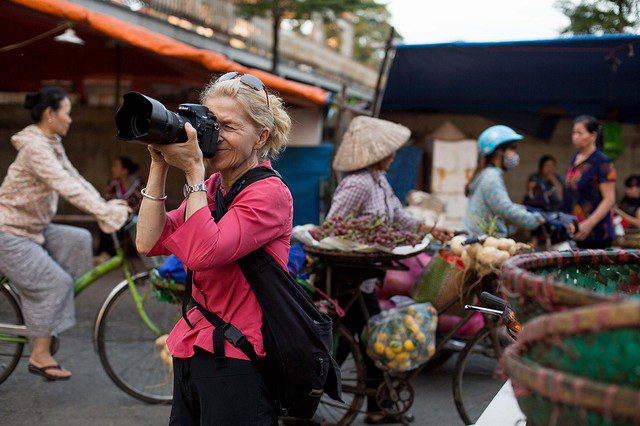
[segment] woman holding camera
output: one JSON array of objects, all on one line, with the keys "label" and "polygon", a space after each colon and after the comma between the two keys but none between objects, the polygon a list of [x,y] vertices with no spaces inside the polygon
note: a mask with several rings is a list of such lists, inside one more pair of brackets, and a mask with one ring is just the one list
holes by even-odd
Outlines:
[{"label": "woman holding camera", "polygon": [[[193,273],[193,297],[195,301],[239,329],[249,340],[259,357],[265,356],[261,331],[262,315],[260,306],[237,262],[242,257],[262,247],[285,269],[287,263],[292,224],[293,204],[291,195],[285,184],[276,177],[263,179],[247,186],[228,207],[228,211],[217,224],[212,217],[218,184],[225,195],[235,182],[248,171],[259,166],[270,167],[270,159],[285,148],[291,124],[281,99],[268,93],[262,82],[254,76],[232,72],[224,75],[207,87],[200,101],[216,115],[220,128],[217,150],[209,165],[214,174],[206,178],[203,158],[194,128],[187,123],[188,142],[184,143],[149,146],[152,161],[139,215],[136,243],[139,251],[150,256],[174,253]],[[174,360],[174,395],[170,425],[210,424],[223,425],[242,424],[270,425],[277,423],[273,399],[256,367],[241,350],[225,341],[223,347],[229,362],[224,367],[216,362],[212,339],[213,327],[195,307],[186,314],[191,327],[184,318],[179,321],[166,341]],[[166,177],[169,165],[182,170],[186,177],[186,199],[178,209],[167,213],[164,206]]]},{"label": "woman holding camera", "polygon": [[51,338],[75,325],[73,282],[91,267],[91,235],[87,230],[70,226],[52,224],[60,195],[77,207],[95,217],[102,231],[110,233],[122,227],[127,219],[130,210],[122,200],[105,201],[90,183],[83,178],[67,158],[61,139],[66,135],[71,124],[71,102],[65,91],[58,87],[44,87],[38,93],[28,93],[24,106],[29,109],[34,122],[13,136],[10,140],[18,152],[0,188],[0,271],[9,278],[20,293],[23,313],[28,335],[33,336],[33,349],[29,359],[29,371],[51,381],[70,379],[71,373],[56,362],[50,352]]}]

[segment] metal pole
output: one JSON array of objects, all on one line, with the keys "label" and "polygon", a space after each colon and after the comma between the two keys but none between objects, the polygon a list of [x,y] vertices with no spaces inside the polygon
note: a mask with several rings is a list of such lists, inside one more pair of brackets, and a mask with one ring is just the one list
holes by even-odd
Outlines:
[{"label": "metal pole", "polygon": [[121,84],[122,70],[122,46],[120,42],[116,42],[115,47],[115,100],[114,104],[116,108],[118,108],[120,101]]},{"label": "metal pole", "polygon": [[387,64],[390,54],[391,50],[394,48],[393,44],[393,40],[395,35],[395,31],[394,27],[391,27],[386,43],[385,48],[385,54],[382,62],[379,69],[375,92],[371,109],[372,117],[379,117],[380,104],[383,78],[386,72]]}]

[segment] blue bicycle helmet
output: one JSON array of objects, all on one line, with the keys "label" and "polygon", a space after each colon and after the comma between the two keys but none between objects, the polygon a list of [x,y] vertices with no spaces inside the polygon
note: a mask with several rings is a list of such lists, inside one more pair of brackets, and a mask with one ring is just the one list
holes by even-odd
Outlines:
[{"label": "blue bicycle helmet", "polygon": [[523,136],[517,133],[509,127],[502,125],[495,125],[484,130],[480,135],[478,139],[479,149],[480,153],[484,156],[487,156],[491,154],[501,145],[510,142],[522,140]]}]

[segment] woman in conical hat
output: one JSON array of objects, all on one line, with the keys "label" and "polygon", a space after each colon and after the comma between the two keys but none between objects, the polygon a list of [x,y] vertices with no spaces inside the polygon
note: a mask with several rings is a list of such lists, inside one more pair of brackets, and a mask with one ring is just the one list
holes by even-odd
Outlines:
[{"label": "woman in conical hat", "polygon": [[[443,229],[433,229],[403,210],[401,202],[394,193],[386,177],[386,171],[393,161],[396,151],[408,141],[411,133],[409,129],[401,125],[372,117],[360,116],[352,120],[334,159],[333,166],[336,171],[348,173],[335,191],[329,213],[327,218],[365,215],[382,216],[400,226],[424,234],[431,231],[437,239],[447,240],[451,233]],[[367,401],[367,414],[364,422],[371,424],[400,422],[404,419],[386,415],[377,404],[375,396],[370,396]],[[364,281],[360,287],[370,316],[376,315],[381,311],[378,299],[374,290],[377,279]],[[366,323],[360,310],[351,308],[341,322],[355,334],[359,334]],[[369,386],[375,386],[374,380],[382,380],[382,373],[371,359],[365,355],[365,360],[369,382]]]},{"label": "woman in conical hat", "polygon": [[334,159],[333,167],[336,171],[348,173],[339,185],[334,194],[328,218],[339,216],[345,217],[351,214],[355,216],[369,215],[374,216],[382,216],[402,227],[425,233],[431,231],[437,239],[447,239],[449,232],[441,229],[431,229],[420,220],[405,212],[400,201],[394,193],[386,177],[386,172],[394,159],[396,151],[408,141],[411,131],[404,126],[384,120],[360,115],[352,120]]}]

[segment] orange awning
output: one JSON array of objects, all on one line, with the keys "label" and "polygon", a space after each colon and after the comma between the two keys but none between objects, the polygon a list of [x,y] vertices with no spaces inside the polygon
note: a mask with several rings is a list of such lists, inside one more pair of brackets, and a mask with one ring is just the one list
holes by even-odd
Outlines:
[{"label": "orange awning", "polygon": [[[199,82],[205,73],[221,73],[231,71],[238,71],[256,75],[271,89],[278,93],[287,100],[311,102],[315,104],[323,104],[327,101],[329,93],[323,89],[301,83],[290,81],[267,72],[246,67],[230,60],[225,56],[219,53],[197,48],[169,37],[107,15],[96,13],[84,7],[62,0],[10,0],[13,4],[62,20],[72,21],[82,37],[82,29],[97,37],[101,34],[129,45],[161,56],[169,60],[164,66],[179,74],[181,64],[189,64],[191,68],[198,68],[195,73]],[[11,39],[1,38],[2,42],[19,42],[16,36],[24,33],[24,26],[5,33]],[[24,52],[18,50],[6,53],[0,53],[0,62],[5,63],[8,53],[24,56]],[[95,61],[100,59],[88,57],[86,61]],[[42,62],[40,66],[47,67],[47,63]],[[76,50],[77,54],[82,55],[82,50]],[[11,6],[0,7],[0,11]],[[65,61],[65,57],[60,57],[59,61]],[[37,33],[32,33],[29,37],[34,37]],[[111,69],[105,69],[106,75]],[[7,18],[8,14],[0,13]],[[90,64],[95,67],[100,64]],[[21,58],[15,57],[18,62]],[[185,69],[182,74],[187,74]],[[135,61],[136,57],[130,58]]]}]

